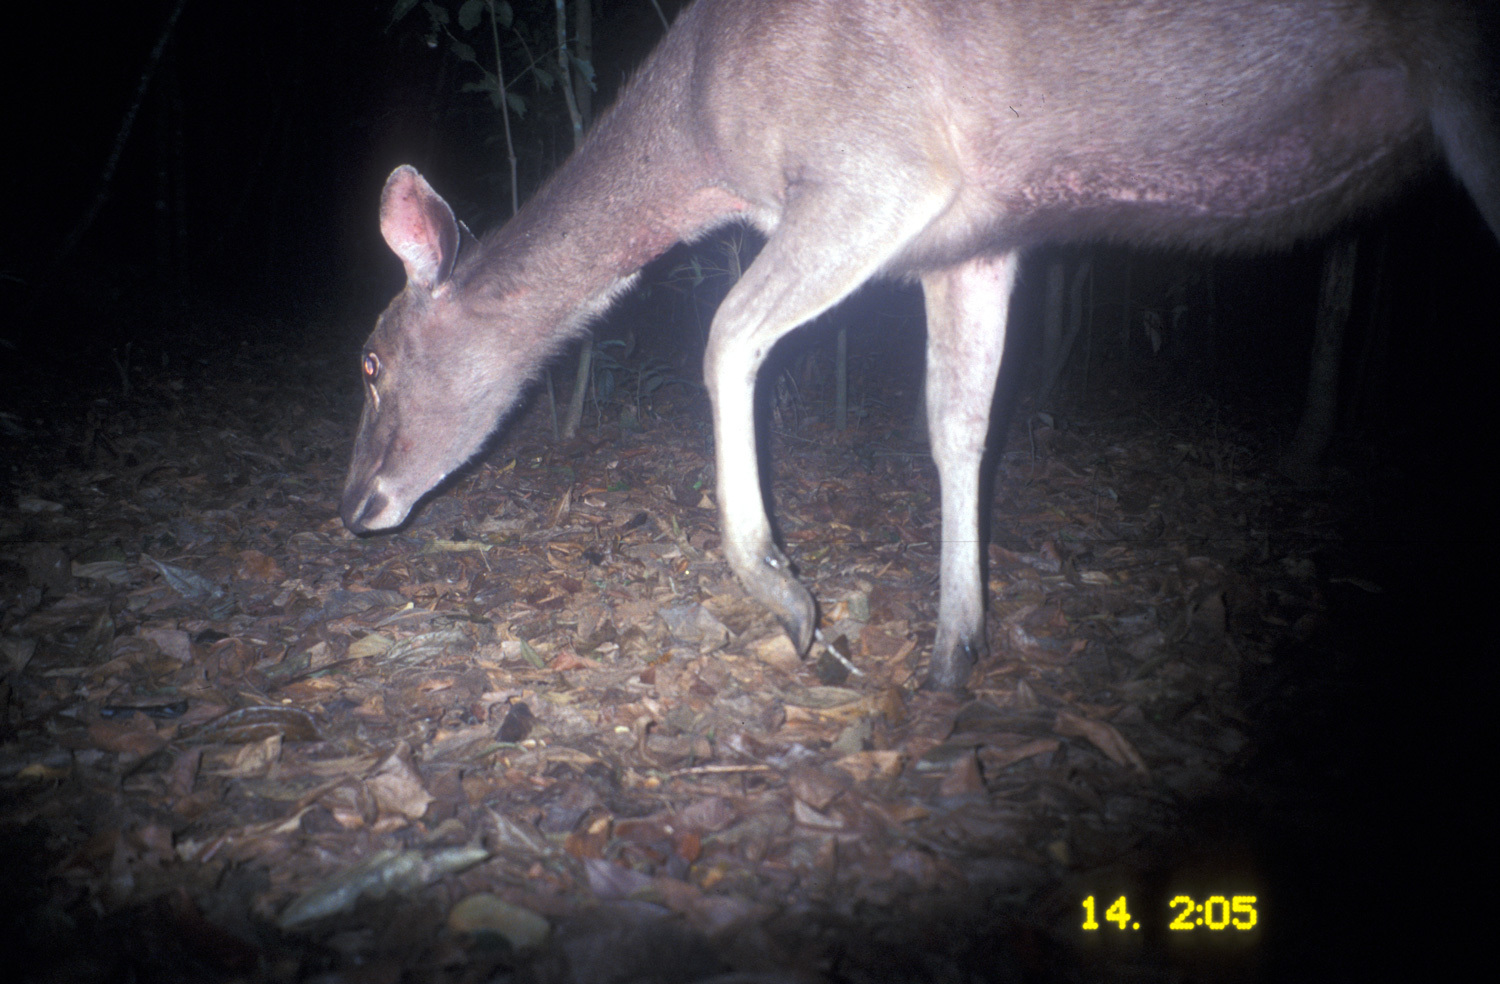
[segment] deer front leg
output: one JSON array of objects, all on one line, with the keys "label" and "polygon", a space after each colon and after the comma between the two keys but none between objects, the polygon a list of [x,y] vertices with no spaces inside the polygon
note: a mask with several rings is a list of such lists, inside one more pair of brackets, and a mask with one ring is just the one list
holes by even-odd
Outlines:
[{"label": "deer front leg", "polygon": [[748,593],[771,610],[801,654],[810,647],[816,622],[816,606],[810,593],[793,577],[787,557],[774,544],[762,494],[756,449],[754,393],[758,371],[776,341],[836,303],[870,277],[951,202],[951,190],[929,181],[926,195],[912,192],[923,185],[924,173],[896,174],[889,194],[853,193],[843,186],[801,186],[759,256],[727,296],[715,316],[705,357],[705,375],[714,414],[718,492],[725,557]]},{"label": "deer front leg", "polygon": [[924,689],[961,690],[978,659],[985,653],[985,613],[981,575],[980,504],[981,473],[994,391],[1004,345],[1007,310],[1018,265],[1018,254],[976,260],[922,277],[928,330],[926,396],[931,451],[940,476],[942,537],[939,612],[936,638]]},{"label": "deer front leg", "polygon": [[788,558],[774,543],[762,496],[754,419],[755,377],[766,351],[735,344],[736,340],[713,336],[706,354],[705,367],[713,403],[717,480],[724,551],[730,566],[748,593],[773,613],[800,654],[809,648],[816,624],[816,606],[812,595],[793,576]]}]

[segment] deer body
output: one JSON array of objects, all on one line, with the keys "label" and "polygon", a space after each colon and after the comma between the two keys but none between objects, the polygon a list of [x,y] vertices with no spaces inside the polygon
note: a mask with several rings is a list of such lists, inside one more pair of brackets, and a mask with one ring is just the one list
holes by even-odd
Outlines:
[{"label": "deer body", "polygon": [[381,231],[405,266],[409,283],[381,317],[363,356],[367,398],[341,511],[355,532],[400,525],[418,499],[473,454],[539,368],[628,285],[639,268],[672,245],[736,220],[756,226],[768,242],[716,312],[704,361],[716,436],[718,500],[726,558],[748,591],[773,611],[800,651],[810,646],[817,608],[774,542],[762,500],[754,428],[755,377],[774,343],[878,275],[920,279],[926,296],[928,422],[943,499],[939,625],[926,683],[941,689],[961,689],[985,644],[978,533],[980,470],[1018,256],[1034,244],[1093,238],[1217,249],[1271,249],[1326,230],[1355,210],[1378,202],[1437,159],[1445,159],[1500,234],[1500,109],[1479,19],[1462,2],[1358,0],[701,0],[683,14],[611,110],[548,184],[505,227],[474,241],[417,171],[405,166],[391,175],[381,201]]}]

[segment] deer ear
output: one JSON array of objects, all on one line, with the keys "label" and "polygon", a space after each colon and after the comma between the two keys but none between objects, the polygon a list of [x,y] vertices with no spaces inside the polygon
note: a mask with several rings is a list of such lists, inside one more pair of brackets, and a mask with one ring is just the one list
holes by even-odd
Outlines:
[{"label": "deer ear", "polygon": [[436,288],[451,275],[460,239],[459,226],[450,207],[431,187],[415,168],[403,164],[391,173],[382,192],[380,210],[381,232],[388,245],[403,263],[409,283],[427,290]]}]

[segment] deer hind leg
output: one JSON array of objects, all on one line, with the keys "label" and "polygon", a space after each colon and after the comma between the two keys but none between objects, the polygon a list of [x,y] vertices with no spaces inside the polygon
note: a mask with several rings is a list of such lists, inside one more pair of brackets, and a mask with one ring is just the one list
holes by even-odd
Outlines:
[{"label": "deer hind leg", "polygon": [[1418,88],[1426,102],[1433,131],[1451,170],[1470,194],[1492,233],[1500,240],[1500,12],[1494,4],[1477,4],[1440,7],[1435,22],[1426,25],[1428,50],[1408,53],[1417,64]]},{"label": "deer hind leg", "polygon": [[1500,240],[1500,106],[1484,99],[1482,93],[1476,92],[1469,99],[1460,94],[1446,93],[1434,102],[1432,118],[1435,133],[1452,170],[1470,194],[1493,234]]},{"label": "deer hind leg", "polygon": [[924,688],[956,691],[962,688],[976,662],[985,651],[985,612],[981,579],[980,508],[981,469],[989,427],[990,410],[1004,346],[1007,312],[1019,257],[1014,251],[996,258],[979,259],[923,277],[928,332],[926,394],[931,451],[940,476],[942,537],[939,617],[935,643]]},{"label": "deer hind leg", "polygon": [[757,374],[776,341],[841,300],[872,276],[946,207],[952,196],[939,188],[928,194],[911,194],[911,187],[920,187],[919,176],[912,176],[904,194],[855,193],[842,186],[800,186],[759,256],[724,300],[714,318],[705,358],[705,375],[714,414],[718,496],[726,559],[749,594],[772,611],[800,653],[810,646],[816,621],[816,606],[810,593],[793,576],[789,561],[774,542],[761,488],[756,446],[754,394]]}]

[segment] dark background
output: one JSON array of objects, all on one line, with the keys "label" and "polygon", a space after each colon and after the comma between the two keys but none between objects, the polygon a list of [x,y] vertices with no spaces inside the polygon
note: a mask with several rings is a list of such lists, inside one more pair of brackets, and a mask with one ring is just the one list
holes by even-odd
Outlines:
[{"label": "dark background", "polygon": [[[13,179],[0,226],[0,272],[12,306],[26,303],[31,315],[86,336],[141,334],[146,326],[69,325],[58,309],[95,292],[132,299],[172,292],[279,318],[357,320],[363,328],[400,282],[377,231],[374,206],[386,175],[399,163],[417,163],[476,229],[508,216],[509,197],[498,115],[484,95],[460,91],[480,74],[453,57],[446,42],[427,46],[429,17],[420,6],[392,25],[393,2],[308,3],[283,0],[244,5],[187,0],[143,97],[136,99],[142,76],[179,0],[27,6],[6,13],[8,171]],[[560,95],[524,73],[528,51],[506,37],[507,73],[530,110],[516,125],[523,198],[567,153],[572,140]],[[598,86],[604,100],[662,32],[648,3],[604,3],[598,22]],[[517,0],[516,21],[532,33],[530,55],[543,59],[535,35],[553,31],[551,2]],[[103,174],[124,118],[137,108],[112,179],[104,185]],[[26,344],[33,333],[17,325],[4,332],[8,344]],[[92,222],[76,235],[102,188],[107,196]]]}]

